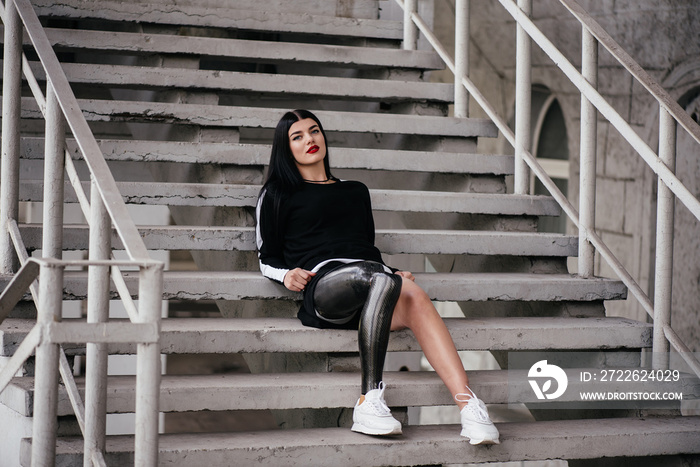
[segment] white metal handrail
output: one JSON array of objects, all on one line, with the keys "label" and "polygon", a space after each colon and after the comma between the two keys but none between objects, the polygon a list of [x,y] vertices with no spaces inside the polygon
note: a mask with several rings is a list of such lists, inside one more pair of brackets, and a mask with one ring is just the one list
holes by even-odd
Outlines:
[{"label": "white metal handrail", "polygon": [[[61,340],[61,329],[52,325],[44,326],[37,348],[37,368],[42,367],[42,375],[36,379],[32,465],[52,465],[55,460],[55,430],[47,429],[56,423],[55,397],[50,397],[57,389],[59,369],[63,374],[85,438],[85,456],[96,465],[104,465],[107,359],[105,332],[114,333],[118,330],[108,323],[110,270],[134,327],[149,326],[155,328],[155,339],[139,341],[138,332],[129,338],[129,332],[122,338],[139,343],[137,352],[139,371],[137,382],[135,465],[156,466],[158,455],[158,408],[160,377],[160,347],[158,341],[162,293],[162,263],[151,260],[144,243],[128,212],[107,164],[86,121],[42,26],[29,0],[6,0],[5,5],[0,4],[0,15],[4,24],[2,176],[0,198],[0,271],[6,274],[15,270],[15,256],[25,265],[28,261],[17,226],[19,173],[19,122],[21,110],[20,86],[22,71],[46,121],[46,138],[42,251],[48,266],[42,268],[49,277],[40,283],[38,297],[35,285],[31,286],[40,321],[51,315],[60,320],[60,299],[55,298],[62,294],[62,282],[55,271],[69,264],[50,259],[62,256],[63,180],[65,170],[73,185],[90,228],[90,261],[79,264],[88,268],[88,321],[80,331],[91,338],[80,338],[87,343],[85,410],[81,408],[74,383],[56,344]],[[65,144],[66,126],[71,130],[92,177],[91,201],[87,199]],[[22,51],[22,31],[24,27],[45,72],[47,83],[45,97]],[[139,311],[135,307],[118,266],[140,264]],[[131,260],[125,263],[110,261],[112,224]],[[25,347],[32,348],[30,339]]]},{"label": "white metal handrail", "polygon": [[[82,432],[86,433],[85,406],[81,398],[65,353],[60,345],[64,343],[135,343],[159,345],[159,323],[60,323],[60,313],[40,311],[37,323],[28,334],[10,360],[0,372],[0,393],[6,388],[27,359],[36,352],[37,358],[35,393],[35,431],[39,426],[48,436],[34,435],[32,465],[53,465],[57,422],[56,417],[56,397],[49,398],[50,404],[42,403],[38,398],[57,390],[54,380],[59,372],[66,388],[72,406]],[[22,298],[24,292],[40,275],[48,285],[41,288],[41,292],[33,294],[37,309],[46,311],[48,302],[53,302],[53,310],[60,309],[62,298],[62,284],[63,270],[70,266],[114,266],[125,265],[145,268],[160,267],[160,262],[140,263],[132,261],[63,261],[48,259],[25,258],[23,266],[0,296],[0,321]],[[92,465],[105,466],[104,452],[97,450],[91,453]],[[58,365],[48,365],[46,360],[38,357],[45,352],[57,353]],[[50,456],[34,457],[34,444],[41,446],[42,451],[52,451]]]},{"label": "white metal handrail", "polygon": [[[469,69],[463,64],[457,65],[447,51],[417,12],[415,2],[395,0],[404,11],[404,19],[413,23],[415,29],[421,32],[455,76],[455,87],[464,87],[485,112],[516,151],[516,157],[521,158],[534,173],[578,229],[581,244],[588,242],[595,248],[654,320],[654,333],[663,337],[666,346],[660,345],[658,337],[654,339],[654,350],[672,345],[695,373],[700,377],[700,363],[688,349],[670,325],[670,291],[662,294],[668,310],[659,314],[649,297],[595,231],[591,218],[582,224],[576,209],[561,192],[525,145],[526,138],[518,138],[505,121],[466,75],[460,75],[460,71]],[[591,79],[579,72],[530,20],[528,14],[532,0],[520,0],[517,6],[513,0],[498,0],[527,35],[539,45],[542,49],[566,75],[586,99],[612,123],[657,175],[661,183],[677,196],[696,218],[700,219],[700,203],[675,175],[667,160],[663,160],[638,136],[630,126],[598,92],[591,83]],[[680,123],[696,141],[700,141],[700,128],[660,86],[614,42],[610,36],[573,0],[560,0],[580,21],[584,29],[584,52],[586,48],[586,34],[594,35],[652,94],[665,112],[661,112],[660,121],[671,118]],[[460,41],[468,40],[457,25],[455,50],[462,50],[466,48]],[[404,48],[415,48],[415,32],[410,32],[404,36]],[[457,0],[455,11],[462,14],[468,14],[468,0]],[[516,189],[519,184],[517,179],[525,180],[530,177],[519,168],[516,160]],[[518,57],[518,67],[530,67],[529,56],[523,61]],[[582,209],[592,209],[590,197],[585,204],[582,193]],[[590,264],[582,269],[592,271],[593,255],[589,255]],[[455,114],[466,115],[466,108],[455,109]],[[669,132],[668,124],[660,123],[661,131]],[[468,60],[468,54],[457,55],[457,60]],[[527,112],[519,112],[518,115],[529,115],[529,102],[526,102]],[[667,361],[653,363],[660,367],[669,365]],[[597,67],[597,49],[592,63]],[[586,188],[595,192],[594,182]],[[529,78],[525,77],[526,82],[529,87]],[[527,125],[523,131],[530,132]],[[405,23],[404,32],[409,29]]]}]

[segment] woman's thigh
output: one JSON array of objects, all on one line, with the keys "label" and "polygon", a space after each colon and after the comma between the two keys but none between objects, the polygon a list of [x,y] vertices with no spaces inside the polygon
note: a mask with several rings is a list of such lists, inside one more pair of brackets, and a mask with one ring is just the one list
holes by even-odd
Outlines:
[{"label": "woman's thigh", "polygon": [[371,279],[374,274],[384,272],[383,265],[370,261],[364,261],[345,265],[333,270],[322,277],[316,285],[314,292],[314,305],[321,317],[336,319],[348,317],[361,310],[365,303],[368,295]]}]

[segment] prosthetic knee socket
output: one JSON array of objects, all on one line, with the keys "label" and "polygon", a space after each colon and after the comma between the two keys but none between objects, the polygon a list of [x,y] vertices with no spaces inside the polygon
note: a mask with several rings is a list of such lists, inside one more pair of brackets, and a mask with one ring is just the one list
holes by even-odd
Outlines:
[{"label": "prosthetic knee socket", "polygon": [[394,309],[398,301],[401,292],[402,278],[398,275],[382,272],[371,275],[369,292],[361,314],[358,337],[362,374],[362,393],[365,394],[371,390],[376,389],[382,378],[384,362],[388,344],[390,328]]}]

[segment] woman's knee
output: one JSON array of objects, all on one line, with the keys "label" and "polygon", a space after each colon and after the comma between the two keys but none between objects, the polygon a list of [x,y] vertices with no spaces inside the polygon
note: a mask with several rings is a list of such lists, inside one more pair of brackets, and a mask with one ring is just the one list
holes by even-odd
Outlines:
[{"label": "woman's knee", "polygon": [[434,308],[430,299],[426,292],[419,286],[412,281],[404,280],[400,296],[395,313],[397,327],[410,327],[416,320],[420,320],[421,316],[430,313],[434,312]]}]

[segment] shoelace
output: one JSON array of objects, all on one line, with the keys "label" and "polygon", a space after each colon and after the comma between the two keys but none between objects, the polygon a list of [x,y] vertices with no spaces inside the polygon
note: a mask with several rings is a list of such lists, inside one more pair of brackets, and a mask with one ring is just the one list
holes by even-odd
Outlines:
[{"label": "shoelace", "polygon": [[467,402],[466,409],[472,413],[475,419],[481,422],[489,422],[490,420],[487,410],[483,401],[478,398],[469,387],[465,387],[470,393],[459,393],[454,397],[457,402]]},{"label": "shoelace", "polygon": [[473,413],[475,419],[481,422],[488,423],[490,420],[484,402],[474,397],[467,404],[467,410]]},{"label": "shoelace", "polygon": [[364,403],[369,403],[369,405],[372,409],[375,414],[379,416],[388,415],[391,413],[390,410],[385,402],[383,395],[384,394],[385,386],[383,382],[380,382],[378,386],[379,393],[377,398],[365,399]]}]

